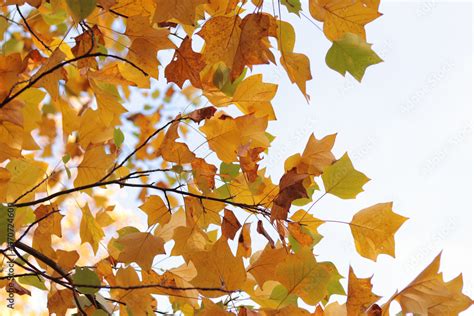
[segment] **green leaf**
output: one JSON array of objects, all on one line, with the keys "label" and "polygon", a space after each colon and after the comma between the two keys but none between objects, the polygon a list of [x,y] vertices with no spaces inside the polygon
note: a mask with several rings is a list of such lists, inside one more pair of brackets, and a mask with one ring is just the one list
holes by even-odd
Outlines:
[{"label": "green leaf", "polygon": [[239,164],[228,163],[222,162],[220,166],[220,176],[223,182],[227,183],[232,181],[239,173],[240,168]]},{"label": "green leaf", "polygon": [[72,14],[75,21],[76,22],[78,22],[85,19],[86,18],[92,13],[96,6],[96,0],[66,0],[68,6]]},{"label": "green leaf", "polygon": [[40,277],[42,276],[32,275],[28,275],[30,276],[22,276],[18,278],[18,280],[21,284],[33,286],[39,289],[44,290],[48,290],[44,283],[44,278]]},{"label": "green leaf", "polygon": [[[44,7],[44,11],[41,15],[45,22],[50,25],[57,25],[63,22],[67,17],[67,12],[64,10],[57,7],[57,6],[53,9],[50,3],[44,2],[41,7]],[[75,1],[78,2],[80,1]]]},{"label": "green leaf", "polygon": [[326,62],[329,67],[345,76],[346,72],[349,72],[356,80],[361,81],[368,66],[377,64],[383,61],[371,48],[371,44],[366,43],[362,38],[357,35],[350,33],[345,33],[341,39],[334,41],[326,56]]},{"label": "green leaf", "polygon": [[67,153],[67,154],[62,157],[62,160],[65,165],[71,158],[70,154]]},{"label": "green leaf", "polygon": [[[8,236],[9,230],[13,228],[13,235],[14,233],[14,228],[13,223],[15,216],[15,209],[13,208],[9,208],[6,206],[2,204],[0,204],[0,245],[7,241],[8,240]],[[14,239],[14,235],[11,237]],[[10,240],[12,242],[15,240]]]},{"label": "green leaf", "polygon": [[356,197],[358,193],[363,192],[363,185],[369,181],[370,179],[360,172],[355,170],[347,153],[345,153],[340,159],[323,171],[322,178],[326,192],[344,199],[351,199]]},{"label": "green leaf", "polygon": [[[84,267],[76,267],[76,271],[74,275],[73,274],[72,279],[75,284],[86,285],[96,286],[100,286],[100,280],[96,273],[89,269]],[[79,287],[78,286],[78,291],[84,294],[93,294],[99,291],[99,288]]]},{"label": "green leaf", "polygon": [[124,140],[124,135],[120,128],[115,128],[114,131],[114,137],[113,137],[115,145],[118,147],[120,147]]},{"label": "green leaf", "polygon": [[6,55],[18,52],[22,52],[24,47],[24,43],[23,41],[19,41],[13,37],[11,38],[3,44],[2,49],[2,54]]},{"label": "green leaf", "polygon": [[281,0],[281,4],[283,4],[287,9],[290,13],[294,13],[299,16],[299,12],[303,9],[302,8],[300,0]]},{"label": "green leaf", "polygon": [[[317,231],[312,231],[303,226],[302,225],[301,229],[304,233],[310,236],[313,240],[313,243],[308,247],[312,248],[322,240],[323,236]],[[292,249],[295,253],[304,248],[306,246],[302,246],[289,232],[288,239],[292,247]]]},{"label": "green leaf", "polygon": [[279,284],[272,290],[270,297],[273,300],[279,302],[279,307],[284,307],[290,305],[296,305],[297,303],[298,296],[294,294],[288,292],[288,291],[283,285]]}]

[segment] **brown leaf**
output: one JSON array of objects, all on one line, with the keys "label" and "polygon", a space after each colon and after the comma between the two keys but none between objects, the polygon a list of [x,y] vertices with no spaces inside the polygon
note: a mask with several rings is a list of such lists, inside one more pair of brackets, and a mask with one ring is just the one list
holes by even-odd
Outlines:
[{"label": "brown leaf", "polygon": [[167,79],[167,82],[175,82],[181,89],[186,80],[189,80],[194,87],[198,88],[202,88],[201,80],[199,75],[201,71],[206,65],[200,53],[197,53],[192,50],[191,41],[190,37],[186,37],[181,44],[181,46],[176,50],[172,61],[168,65],[165,70],[165,75]]},{"label": "brown leaf", "polygon": [[278,196],[275,200],[271,212],[271,219],[272,221],[276,219],[286,220],[292,202],[297,199],[302,198],[308,198],[307,194],[306,189],[303,185],[303,182],[307,176],[306,174],[297,174],[296,169],[294,168],[283,175],[280,180],[279,184],[280,190]]},{"label": "brown leaf", "polygon": [[195,183],[202,192],[206,194],[213,190],[215,187],[215,179],[214,179],[216,175],[217,169],[214,165],[207,163],[204,159],[200,158],[196,158],[196,159],[192,161],[191,165],[193,170],[192,171]]},{"label": "brown leaf", "polygon": [[227,209],[224,209],[224,216],[222,220],[222,233],[226,238],[230,239],[234,239],[235,235],[239,229],[240,229],[241,225],[237,218],[235,216],[233,212]]},{"label": "brown leaf", "polygon": [[191,120],[197,123],[200,123],[202,120],[211,118],[214,114],[216,112],[216,108],[211,106],[210,106],[208,107],[207,107],[195,110],[187,115]]},{"label": "brown leaf", "polygon": [[240,165],[249,182],[252,183],[257,179],[258,175],[258,166],[259,168],[258,162],[263,159],[259,156],[266,148],[259,147],[253,148],[249,148],[249,145],[242,145],[238,148],[237,152],[239,159]]},{"label": "brown leaf", "polygon": [[20,295],[20,296],[25,295],[31,296],[31,291],[30,291],[22,286],[13,279],[8,285],[12,289],[14,293]]},{"label": "brown leaf", "polygon": [[257,226],[257,233],[258,233],[264,236],[268,241],[272,248],[276,247],[275,246],[275,244],[273,240],[268,233],[264,228],[262,220],[259,220]]}]

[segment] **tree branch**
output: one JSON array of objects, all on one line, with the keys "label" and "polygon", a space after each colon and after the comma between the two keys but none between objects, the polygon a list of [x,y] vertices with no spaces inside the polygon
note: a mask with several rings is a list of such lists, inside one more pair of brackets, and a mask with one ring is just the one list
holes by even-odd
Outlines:
[{"label": "tree branch", "polygon": [[[50,258],[43,254],[39,252],[35,249],[25,244],[20,241],[16,241],[13,248],[16,252],[16,248],[20,249],[36,258],[36,259],[40,260],[50,267],[63,277],[63,278],[67,280],[72,287],[73,292],[76,299],[76,304],[79,310],[85,315],[87,315],[82,309],[78,300],[77,299],[77,291],[73,282],[69,274],[64,271],[57,263]],[[108,315],[107,309],[98,302],[97,302],[93,294],[84,294],[88,299],[96,308],[104,310]]]},{"label": "tree branch", "polygon": [[120,60],[129,64],[133,67],[140,71],[144,76],[150,76],[146,72],[134,63],[122,57],[116,55],[100,53],[92,53],[86,55],[80,56],[67,60],[56,65],[41,74],[33,80],[30,80],[27,85],[22,88],[12,95],[7,96],[0,104],[0,109],[31,87],[44,77],[65,66],[72,63],[86,58],[99,57],[108,57]]}]

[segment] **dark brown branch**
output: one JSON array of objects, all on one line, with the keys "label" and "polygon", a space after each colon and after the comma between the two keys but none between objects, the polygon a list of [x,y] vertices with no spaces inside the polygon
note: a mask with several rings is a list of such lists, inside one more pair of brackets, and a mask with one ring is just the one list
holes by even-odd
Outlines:
[{"label": "dark brown branch", "polygon": [[16,5],[16,8],[19,14],[28,30],[34,38],[36,38],[43,46],[45,48],[52,53],[52,52],[51,48],[44,43],[41,38],[39,38],[35,32],[32,29],[28,23],[26,19],[23,15],[18,5]]},{"label": "dark brown branch", "polygon": [[104,10],[112,13],[120,17],[127,19],[128,17],[129,16],[120,13],[112,9],[108,9],[108,10],[104,8],[104,7],[99,4],[97,4],[97,8],[98,7]]},{"label": "dark brown branch", "polygon": [[177,121],[182,120],[182,118],[178,118],[170,121],[163,126],[157,129],[150,135],[137,147],[128,155],[122,160],[122,162],[117,165],[102,178],[98,181],[101,182],[106,179],[111,175],[118,169],[124,165],[128,160],[140,150],[147,145],[147,144],[152,138],[165,129],[170,125]]},{"label": "dark brown branch", "polygon": [[132,290],[141,289],[154,288],[158,288],[168,290],[186,291],[187,290],[211,291],[216,291],[229,294],[240,290],[227,290],[223,288],[211,287],[186,287],[168,286],[160,284],[145,284],[126,286],[117,286],[101,285],[79,284],[74,284],[75,287],[87,288],[102,289],[109,289]]},{"label": "dark brown branch", "polygon": [[54,210],[46,214],[42,217],[29,224],[25,231],[23,233],[16,241],[18,242],[22,240],[28,233],[31,228],[35,225],[44,220],[50,216],[60,211],[58,210],[60,209],[54,209]]},{"label": "dark brown branch", "polygon": [[108,57],[120,60],[125,62],[129,64],[133,67],[141,72],[144,76],[150,76],[146,72],[134,63],[122,57],[116,55],[100,53],[91,53],[91,54],[80,56],[67,60],[56,65],[44,72],[34,79],[29,81],[27,85],[22,88],[12,95],[7,96],[0,104],[0,109],[2,108],[11,101],[30,88],[44,77],[65,66],[72,63],[86,58],[99,57]]},{"label": "dark brown branch", "polygon": [[[25,244],[20,241],[16,241],[13,248],[15,252],[17,252],[16,248],[20,249],[36,258],[36,259],[40,260],[50,267],[65,279],[71,284],[74,295],[76,299],[77,291],[71,278],[68,273],[67,273],[54,261],[50,258],[43,254],[39,252],[35,249]],[[90,294],[84,294],[88,299],[96,308],[101,309],[108,313],[106,308],[96,301],[94,295]],[[77,299],[76,304],[79,310],[85,315],[86,315]]]},{"label": "dark brown branch", "polygon": [[114,184],[127,187],[146,188],[158,190],[164,193],[175,193],[180,195],[193,197],[201,199],[215,201],[229,204],[233,206],[245,209],[255,213],[259,213],[263,215],[269,215],[269,212],[258,205],[253,205],[235,202],[231,201],[232,197],[226,198],[219,198],[206,196],[173,188],[160,187],[152,184],[128,183],[123,181],[127,179],[119,179],[115,180],[112,180],[94,183],[78,187],[56,192],[52,194],[42,198],[28,202],[18,203],[9,205],[12,207],[24,207],[31,206],[49,201],[60,196],[96,187]]},{"label": "dark brown branch", "polygon": [[12,278],[16,278],[28,276],[38,276],[38,274],[33,272],[34,273],[24,273],[11,275],[3,276],[0,277],[0,280],[3,280]]}]

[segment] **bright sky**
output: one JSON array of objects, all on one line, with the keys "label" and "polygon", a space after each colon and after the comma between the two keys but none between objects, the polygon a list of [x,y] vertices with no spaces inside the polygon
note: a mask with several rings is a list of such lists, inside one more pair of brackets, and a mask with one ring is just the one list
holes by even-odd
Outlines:
[{"label": "bright sky", "polygon": [[[372,179],[355,201],[345,201],[326,195],[316,206],[315,217],[350,220],[354,212],[378,202],[394,201],[394,211],[410,218],[396,234],[396,259],[382,255],[375,263],[356,254],[349,228],[337,224],[319,229],[326,238],[315,248],[321,260],[331,260],[337,263],[340,273],[347,274],[349,262],[358,276],[367,277],[374,273],[375,293],[388,296],[408,283],[443,249],[441,269],[448,280],[463,272],[466,293],[473,296],[471,147],[472,123],[471,117],[472,55],[472,4],[467,2],[382,2],[380,10],[385,15],[367,26],[367,40],[386,62],[369,68],[361,85],[351,77],[345,78],[328,68],[323,61],[330,45],[318,28],[305,19],[291,21],[298,25],[296,50],[310,56],[314,80],[309,83],[311,101],[308,105],[295,86],[290,84],[284,71],[266,73],[265,80],[280,83],[275,105],[278,121],[271,124],[271,133],[278,135],[271,148],[269,170],[272,175],[281,173],[284,159],[290,154],[302,151],[310,133],[314,132],[317,138],[338,131],[335,150],[340,157],[347,150],[356,167]],[[462,315],[473,315],[473,307]]]}]

